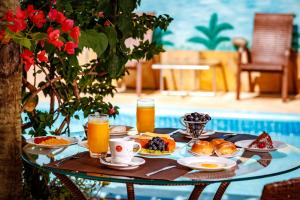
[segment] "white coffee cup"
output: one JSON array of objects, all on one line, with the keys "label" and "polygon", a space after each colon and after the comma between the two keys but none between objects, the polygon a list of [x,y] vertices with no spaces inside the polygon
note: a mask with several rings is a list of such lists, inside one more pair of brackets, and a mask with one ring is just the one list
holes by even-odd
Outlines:
[{"label": "white coffee cup", "polygon": [[[127,140],[122,138],[113,138],[115,139],[110,139],[109,142],[111,154],[111,162],[115,164],[130,164],[132,161],[132,159],[141,149],[142,148],[140,144],[136,142],[131,140]],[[138,149],[137,150],[133,149],[135,148],[138,147]]]}]

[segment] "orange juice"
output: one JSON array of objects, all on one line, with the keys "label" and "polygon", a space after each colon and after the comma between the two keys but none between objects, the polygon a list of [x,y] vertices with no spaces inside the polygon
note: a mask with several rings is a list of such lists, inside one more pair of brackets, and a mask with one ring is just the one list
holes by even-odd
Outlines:
[{"label": "orange juice", "polygon": [[136,114],[137,118],[137,128],[138,132],[154,132],[155,124],[155,110],[154,106],[139,106],[138,105]]},{"label": "orange juice", "polygon": [[102,154],[106,154],[108,150],[109,140],[109,125],[108,120],[99,119],[92,117],[91,119],[89,116],[88,127],[88,135],[87,133],[88,140],[88,145],[91,157],[98,157]]}]

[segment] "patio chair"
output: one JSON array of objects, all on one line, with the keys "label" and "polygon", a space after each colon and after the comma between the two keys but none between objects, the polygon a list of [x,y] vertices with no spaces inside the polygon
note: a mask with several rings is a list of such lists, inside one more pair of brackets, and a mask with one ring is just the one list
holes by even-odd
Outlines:
[{"label": "patio chair", "polygon": [[296,178],[298,179],[292,179],[285,181],[277,182],[265,185],[262,193],[261,200],[295,200],[299,199],[300,195],[300,178]]},{"label": "patio chair", "polygon": [[[238,63],[237,78],[236,99],[239,100],[240,98],[241,80],[241,73],[246,70],[249,74],[249,78],[250,92],[253,92],[254,90],[253,84],[251,78],[251,72],[264,72],[281,74],[282,80],[281,93],[283,101],[286,101],[288,97],[288,77],[289,71],[288,66],[290,58],[291,50],[292,33],[293,23],[293,14],[266,14],[258,13],[260,14],[255,14],[254,25],[253,39],[252,46],[249,56],[249,63],[243,63],[241,59],[242,55],[244,49],[239,48],[239,56]],[[293,84],[296,84],[296,80],[294,80]]]}]

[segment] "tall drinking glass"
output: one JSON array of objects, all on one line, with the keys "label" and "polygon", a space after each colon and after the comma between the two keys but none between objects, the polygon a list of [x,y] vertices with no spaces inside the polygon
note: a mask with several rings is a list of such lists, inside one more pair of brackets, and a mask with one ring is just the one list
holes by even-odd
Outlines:
[{"label": "tall drinking glass", "polygon": [[155,127],[155,108],[154,99],[138,99],[137,102],[136,118],[137,124],[137,129],[139,133],[144,132],[153,132]]},{"label": "tall drinking glass", "polygon": [[108,115],[102,114],[92,114],[88,116],[88,129],[87,133],[88,141],[87,139],[90,155],[92,157],[97,158],[101,157],[105,157],[108,151],[109,141],[109,128]]}]

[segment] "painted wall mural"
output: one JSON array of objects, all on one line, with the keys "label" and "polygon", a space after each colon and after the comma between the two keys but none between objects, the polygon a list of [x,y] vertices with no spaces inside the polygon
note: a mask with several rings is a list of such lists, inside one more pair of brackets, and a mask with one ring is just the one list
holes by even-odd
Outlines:
[{"label": "painted wall mural", "polygon": [[253,25],[254,16],[256,12],[269,13],[291,13],[295,14],[294,22],[293,45],[294,49],[300,49],[299,40],[300,39],[299,32],[300,23],[299,19],[300,11],[300,0],[141,0],[141,5],[138,11],[143,11],[148,12],[153,11],[158,14],[162,14],[166,13],[173,17],[174,19],[167,32],[160,31],[160,42],[168,49],[197,50],[204,50],[208,49],[213,50],[226,50],[230,51],[234,49],[230,40],[235,37],[244,37],[251,45]]}]

